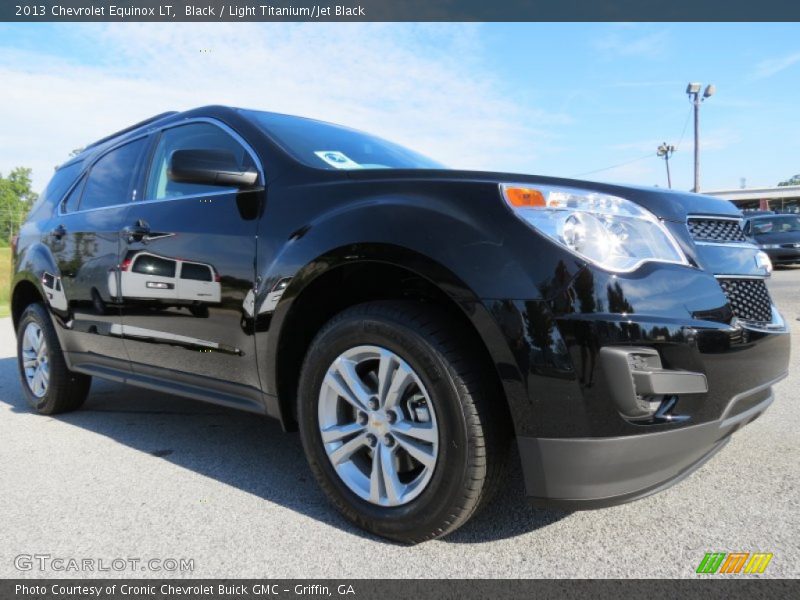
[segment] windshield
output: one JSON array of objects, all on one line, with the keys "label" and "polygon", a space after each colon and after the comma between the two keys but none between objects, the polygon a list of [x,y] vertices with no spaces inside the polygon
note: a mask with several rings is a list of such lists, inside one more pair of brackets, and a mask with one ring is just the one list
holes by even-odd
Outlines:
[{"label": "windshield", "polygon": [[307,165],[315,168],[333,170],[380,169],[445,169],[443,165],[406,148],[374,136],[348,128],[315,120],[279,114],[245,110],[244,114],[249,117],[270,137],[294,157]]},{"label": "windshield", "polygon": [[754,235],[763,234],[778,233],[795,232],[800,231],[800,217],[796,216],[775,216],[777,217],[764,218],[753,220],[751,226]]}]

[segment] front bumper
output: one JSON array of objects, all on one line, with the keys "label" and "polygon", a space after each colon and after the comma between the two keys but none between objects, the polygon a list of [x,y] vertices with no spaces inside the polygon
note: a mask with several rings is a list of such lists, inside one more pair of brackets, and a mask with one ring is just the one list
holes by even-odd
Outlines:
[{"label": "front bumper", "polygon": [[638,499],[657,492],[676,483],[701,466],[726,444],[735,431],[759,417],[773,401],[771,386],[773,381],[732,398],[724,416],[718,420],[668,431],[631,436],[563,439],[519,437],[518,442],[529,499],[534,505],[569,510],[602,508]]},{"label": "front bumper", "polygon": [[[528,496],[537,505],[572,509],[601,507],[630,501],[656,492],[682,479],[720,449],[734,432],[762,414],[772,401],[772,385],[787,374],[790,347],[789,330],[776,310],[771,323],[760,327],[732,319],[719,285],[711,276],[692,272],[681,278],[666,269],[656,269],[638,280],[592,278],[583,284],[578,278],[572,288],[554,301],[485,301],[504,341],[493,346],[507,351],[494,354],[516,431]],[[659,353],[663,369],[705,380],[707,385],[661,397],[671,408],[662,416],[648,420],[632,414],[618,401],[620,373],[609,368],[603,357],[606,348],[627,350],[650,349]],[[606,306],[616,312],[588,312],[586,308]]]}]

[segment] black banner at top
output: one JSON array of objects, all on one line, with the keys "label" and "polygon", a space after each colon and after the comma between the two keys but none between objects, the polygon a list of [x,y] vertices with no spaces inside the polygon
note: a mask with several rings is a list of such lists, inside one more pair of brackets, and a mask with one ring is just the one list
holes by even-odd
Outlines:
[{"label": "black banner at top", "polygon": [[181,22],[241,22],[292,21],[296,22],[335,21],[371,22],[404,21],[441,21],[454,22],[483,21],[624,21],[628,22],[701,21],[713,22],[754,21],[800,21],[800,3],[796,0],[426,0],[271,0],[32,0],[1,0],[0,5],[0,21],[53,22]]}]

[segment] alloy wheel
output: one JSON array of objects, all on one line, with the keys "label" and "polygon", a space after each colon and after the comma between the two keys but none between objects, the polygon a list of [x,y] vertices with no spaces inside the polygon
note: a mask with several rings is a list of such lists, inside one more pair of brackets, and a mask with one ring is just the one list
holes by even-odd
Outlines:
[{"label": "alloy wheel", "polygon": [[331,364],[321,386],[318,408],[318,424],[325,450],[338,476],[351,491],[370,503],[386,507],[406,505],[422,493],[432,477],[438,459],[439,437],[435,411],[430,397],[418,375],[400,356],[382,347],[365,345],[352,348],[339,355]]},{"label": "alloy wheel", "polygon": [[35,397],[42,398],[47,392],[49,384],[49,362],[48,347],[41,328],[36,322],[31,322],[25,327],[22,343],[22,357],[24,374],[28,387]]}]

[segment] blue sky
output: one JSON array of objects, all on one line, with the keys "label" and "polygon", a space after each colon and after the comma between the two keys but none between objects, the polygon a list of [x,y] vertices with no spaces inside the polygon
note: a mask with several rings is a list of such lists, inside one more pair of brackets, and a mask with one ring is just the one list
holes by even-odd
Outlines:
[{"label": "blue sky", "polygon": [[701,108],[702,189],[738,188],[743,177],[749,187],[771,185],[800,171],[800,24],[187,24],[0,24],[0,112],[5,126],[0,130],[0,173],[18,165],[32,166],[38,190],[71,149],[157,112],[212,103],[226,103],[317,117],[365,129],[407,145],[455,167],[513,171],[665,186],[664,164],[654,153],[663,140],[679,147],[672,161],[674,187],[688,190],[692,184],[692,127],[685,87],[688,80],[715,84],[718,92]]}]

